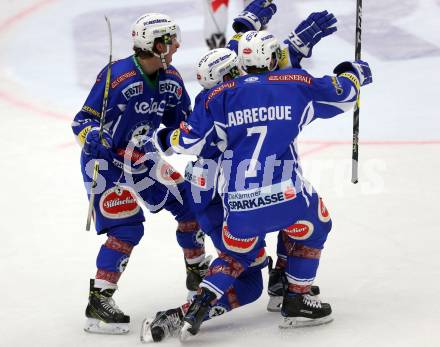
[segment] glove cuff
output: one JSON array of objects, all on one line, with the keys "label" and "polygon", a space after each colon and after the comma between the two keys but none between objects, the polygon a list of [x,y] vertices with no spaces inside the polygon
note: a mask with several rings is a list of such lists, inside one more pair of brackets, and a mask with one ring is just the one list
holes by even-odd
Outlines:
[{"label": "glove cuff", "polygon": [[306,45],[304,43],[300,38],[295,32],[291,32],[287,40],[289,45],[300,54],[304,57],[310,57],[311,55],[311,49]]},{"label": "glove cuff", "polygon": [[258,31],[261,29],[262,25],[258,17],[254,14],[248,11],[243,11],[234,19],[233,26],[234,31],[238,33],[253,30]]}]

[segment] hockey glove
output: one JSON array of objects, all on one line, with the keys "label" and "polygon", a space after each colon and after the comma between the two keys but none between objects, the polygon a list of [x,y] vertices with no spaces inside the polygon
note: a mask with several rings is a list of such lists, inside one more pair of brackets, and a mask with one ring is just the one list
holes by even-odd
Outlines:
[{"label": "hockey glove", "polygon": [[276,13],[277,9],[276,5],[272,3],[268,0],[255,0],[249,4],[234,20],[232,25],[235,32],[238,33],[243,33],[252,30],[258,31],[269,22],[273,15]]},{"label": "hockey glove", "polygon": [[168,139],[170,135],[174,130],[175,129],[167,127],[165,128],[159,129],[155,134],[155,141],[157,145],[157,146],[164,155],[168,156],[172,154],[174,152],[170,149],[171,145],[167,139]]},{"label": "hockey glove", "polygon": [[112,138],[109,132],[105,130],[103,131],[101,141],[99,138],[99,128],[95,127],[90,130],[87,134],[83,148],[84,153],[91,156],[96,159],[105,159],[109,161],[113,159],[111,151],[112,145],[113,143]]},{"label": "hockey glove", "polygon": [[337,75],[347,72],[352,73],[357,77],[361,86],[364,86],[372,82],[372,75],[371,70],[368,63],[361,60],[359,60],[352,62],[347,61],[341,63],[336,66],[333,72]]},{"label": "hockey glove", "polygon": [[300,22],[299,26],[290,33],[288,38],[283,42],[288,44],[291,56],[295,54],[307,58],[311,56],[313,47],[315,45],[324,37],[333,33],[338,29],[333,25],[338,21],[333,14],[326,11],[312,13],[306,20]]}]

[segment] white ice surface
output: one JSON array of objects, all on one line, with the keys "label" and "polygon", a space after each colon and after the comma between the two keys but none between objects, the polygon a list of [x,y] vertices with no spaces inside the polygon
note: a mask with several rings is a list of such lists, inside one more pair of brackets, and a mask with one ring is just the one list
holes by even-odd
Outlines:
[{"label": "white ice surface", "polygon": [[[191,67],[206,49],[202,41],[201,1],[168,1],[3,0],[0,4],[0,173],[3,194],[0,199],[0,275],[0,346],[127,346],[140,344],[138,335],[142,319],[158,310],[176,306],[185,300],[183,259],[174,237],[175,224],[169,213],[146,214],[145,237],[133,253],[128,268],[121,279],[116,301],[132,318],[132,332],[125,336],[90,335],[82,331],[84,309],[87,301],[88,279],[94,275],[96,254],[104,238],[84,231],[87,203],[79,169],[79,148],[74,142],[69,123],[80,108],[97,73],[107,62],[107,39],[103,14],[109,14],[114,26],[115,58],[129,55],[130,23],[143,12],[158,10],[172,14],[181,24],[184,42],[175,59],[175,65],[184,72],[192,97],[197,93],[197,86],[191,79]],[[440,346],[440,305],[438,297],[440,282],[438,198],[440,194],[440,125],[438,108],[440,71],[440,0],[384,0],[364,3],[363,58],[371,64],[375,83],[362,90],[361,110],[360,181],[358,185],[350,184],[351,112],[332,120],[315,122],[302,136],[300,144],[306,175],[324,198],[333,218],[333,229],[326,244],[317,279],[323,298],[333,305],[335,321],[326,326],[282,332],[277,327],[279,315],[265,311],[266,294],[255,303],[203,324],[201,333],[188,345],[203,346],[351,346]],[[324,40],[314,49],[314,57],[304,65],[315,75],[328,74],[337,63],[353,57],[354,0],[278,0],[279,12],[271,27],[281,38],[309,12],[328,8],[340,19],[338,34]],[[268,252],[274,256],[275,238],[268,236]],[[181,170],[187,158],[174,158],[173,163]],[[167,340],[165,346],[179,345],[178,340]]]}]

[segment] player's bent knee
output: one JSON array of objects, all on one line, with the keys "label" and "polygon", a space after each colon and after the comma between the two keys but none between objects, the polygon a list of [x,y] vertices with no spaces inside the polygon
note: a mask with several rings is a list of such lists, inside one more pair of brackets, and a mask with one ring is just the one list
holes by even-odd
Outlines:
[{"label": "player's bent knee", "polygon": [[107,233],[109,237],[111,236],[123,242],[129,243],[133,246],[138,245],[144,234],[144,228],[142,223],[135,223],[135,224],[112,227]]}]

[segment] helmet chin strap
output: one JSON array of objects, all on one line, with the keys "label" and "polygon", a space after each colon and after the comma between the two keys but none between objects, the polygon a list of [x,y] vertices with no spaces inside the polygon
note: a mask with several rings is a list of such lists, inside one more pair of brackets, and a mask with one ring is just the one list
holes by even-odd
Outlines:
[{"label": "helmet chin strap", "polygon": [[169,67],[168,66],[165,59],[165,55],[167,55],[168,54],[170,49],[170,45],[166,45],[166,51],[167,52],[158,54],[154,52],[153,51],[154,56],[158,57],[160,60],[162,64],[163,69],[165,70]]}]

